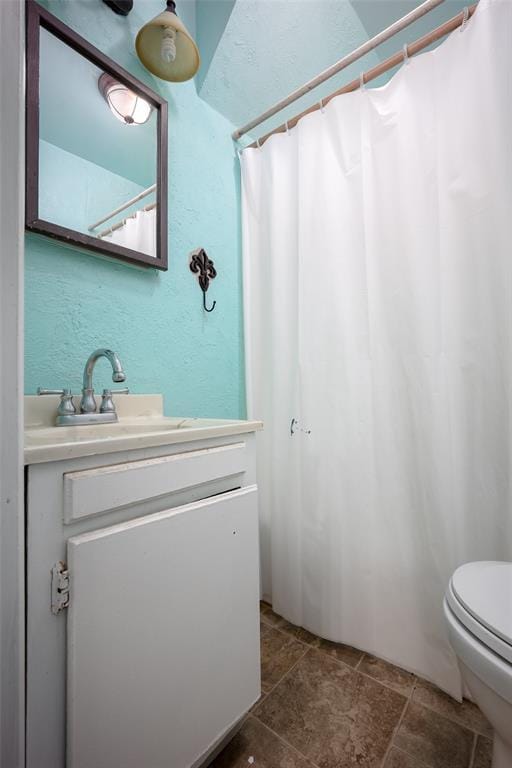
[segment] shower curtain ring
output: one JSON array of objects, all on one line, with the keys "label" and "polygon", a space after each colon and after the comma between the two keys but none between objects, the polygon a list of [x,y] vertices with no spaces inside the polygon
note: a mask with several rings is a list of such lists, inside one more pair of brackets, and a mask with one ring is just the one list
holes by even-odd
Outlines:
[{"label": "shower curtain ring", "polygon": [[360,90],[364,90],[365,87],[364,72],[361,72],[359,78],[359,86]]},{"label": "shower curtain ring", "polygon": [[403,62],[406,64],[410,63],[409,62],[409,58],[408,45],[406,44],[404,44],[403,49]]},{"label": "shower curtain ring", "polygon": [[257,138],[256,141],[257,148],[261,148],[260,138]]},{"label": "shower curtain ring", "polygon": [[323,101],[323,99],[320,99],[319,104],[321,113],[323,114],[325,111],[325,107]]},{"label": "shower curtain ring", "polygon": [[288,121],[285,121],[286,132],[288,136],[289,134],[290,136],[290,130],[289,126]]},{"label": "shower curtain ring", "polygon": [[462,23],[460,29],[461,33],[464,30],[469,19],[469,10],[468,6],[465,6],[463,10],[463,18]]}]

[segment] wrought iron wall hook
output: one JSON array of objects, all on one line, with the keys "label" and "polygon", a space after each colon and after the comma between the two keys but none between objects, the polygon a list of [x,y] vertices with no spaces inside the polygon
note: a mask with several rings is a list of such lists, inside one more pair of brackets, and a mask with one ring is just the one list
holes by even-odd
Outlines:
[{"label": "wrought iron wall hook", "polygon": [[194,273],[198,275],[198,281],[203,294],[203,307],[206,312],[212,312],[217,304],[215,300],[211,307],[207,309],[206,302],[206,292],[209,288],[210,280],[213,280],[217,275],[213,261],[208,256],[205,250],[202,248],[191,254],[190,261],[190,270]]},{"label": "wrought iron wall hook", "polygon": [[206,292],[203,292],[203,307],[206,312],[212,312],[214,309],[216,305],[216,300],[214,300],[212,305],[211,308],[207,308],[206,305]]}]

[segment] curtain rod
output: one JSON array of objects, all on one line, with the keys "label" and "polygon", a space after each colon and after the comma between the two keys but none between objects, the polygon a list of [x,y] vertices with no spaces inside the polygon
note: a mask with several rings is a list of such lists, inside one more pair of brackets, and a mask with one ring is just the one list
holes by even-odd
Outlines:
[{"label": "curtain rod", "polygon": [[296,125],[302,117],[324,107],[330,101],[337,96],[354,91],[360,88],[362,83],[365,84],[378,77],[382,74],[403,62],[405,58],[415,55],[433,43],[455,30],[471,17],[477,8],[478,1],[430,32],[413,42],[407,45],[401,50],[355,79],[292,118],[285,123],[278,126],[245,148],[255,148],[262,145],[269,137],[277,133],[283,133]]},{"label": "curtain rod", "polygon": [[157,185],[154,184],[149,187],[109,213],[109,214],[103,217],[90,226],[88,227],[88,231],[92,231],[98,227],[98,226],[137,202],[145,197],[149,195],[156,190]]},{"label": "curtain rod", "polygon": [[232,136],[233,140],[237,140],[250,131],[327,80],[369,52],[373,50],[379,45],[392,37],[441,4],[445,0],[427,0],[417,7],[328,68],[280,101],[259,116],[233,132]]},{"label": "curtain rod", "polygon": [[154,202],[144,207],[125,218],[108,228],[96,235],[100,239],[111,233],[121,228],[127,223],[128,219],[136,218],[137,213],[143,212],[147,212],[156,208],[158,203]]}]

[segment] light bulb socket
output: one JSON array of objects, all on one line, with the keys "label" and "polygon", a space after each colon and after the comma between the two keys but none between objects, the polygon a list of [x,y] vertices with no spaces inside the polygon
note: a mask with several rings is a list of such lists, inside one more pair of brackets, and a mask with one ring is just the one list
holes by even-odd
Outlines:
[{"label": "light bulb socket", "polygon": [[168,11],[177,15],[176,10],[176,4],[175,0],[166,0],[167,11]]},{"label": "light bulb socket", "polygon": [[133,0],[103,0],[104,3],[113,10],[117,14],[125,16],[129,14],[133,7]]}]

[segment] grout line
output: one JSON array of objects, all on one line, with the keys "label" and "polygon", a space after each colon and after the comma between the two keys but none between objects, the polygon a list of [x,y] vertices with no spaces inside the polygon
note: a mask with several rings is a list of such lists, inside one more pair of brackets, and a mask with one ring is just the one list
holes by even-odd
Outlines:
[{"label": "grout line", "polygon": [[251,708],[247,713],[247,715],[248,715],[252,714],[255,709],[267,698],[268,694],[261,690],[260,698],[253,704]]},{"label": "grout line", "polygon": [[451,723],[468,732],[474,736],[480,735],[484,738],[486,738],[480,731],[476,731],[472,728],[466,724],[462,722],[444,714],[420,701],[414,700],[412,703],[419,707],[427,710],[433,713],[444,720],[446,720]]},{"label": "grout line", "polygon": [[[406,699],[410,699],[417,683],[415,682],[411,691],[408,695],[399,691],[390,684],[384,682],[374,677],[369,674],[358,669],[367,653],[361,651],[361,657],[354,667],[326,651],[319,646],[313,645],[297,638],[293,634],[282,627],[267,625],[268,627],[277,631],[298,643],[304,646],[308,649],[312,649],[318,652],[346,668],[352,671],[356,671],[367,679],[377,683],[383,687],[405,697]],[[414,675],[416,681],[418,676]]]},{"label": "grout line", "polygon": [[309,649],[310,648],[316,648],[318,651],[318,648],[296,637],[290,632],[283,628],[279,626],[267,624],[267,628],[273,629],[277,631],[283,635],[299,644],[304,646]]},{"label": "grout line", "polygon": [[[481,730],[478,730],[459,719],[451,715],[444,714],[437,709],[421,701],[414,699],[414,703],[432,712],[454,724],[468,731],[473,734],[479,735],[492,741],[492,736],[490,737],[482,732]],[[416,686],[415,684],[414,689],[415,691]]]},{"label": "grout line", "polygon": [[[406,698],[405,705],[398,723],[392,735],[381,766],[383,768],[388,755],[393,746],[406,754],[407,752],[393,743],[402,722],[409,703],[413,702],[468,731],[473,734],[473,744],[468,768],[472,768],[474,761],[478,736],[489,739],[488,735],[468,725],[460,720],[445,714],[425,703],[416,701],[414,694],[418,685],[424,680],[417,675],[414,675],[414,681],[411,690],[407,696],[392,686],[377,679],[359,669],[364,659],[367,654],[362,650],[360,659],[354,667],[321,649],[321,647],[313,645],[302,640],[295,636],[284,627],[271,624],[265,621],[263,613],[261,617],[268,628],[275,630],[303,646],[305,650],[303,654],[269,691],[263,692],[265,700],[294,669],[310,650],[321,653],[344,667],[357,673]],[[282,737],[278,738],[287,743]],[[258,704],[263,703],[263,698]]]},{"label": "grout line", "polygon": [[305,656],[309,652],[310,648],[305,646],[305,649],[301,656],[297,660],[269,690],[265,692],[265,698],[267,698],[277,687],[291,672],[297,665]]},{"label": "grout line", "polygon": [[392,747],[394,749],[406,756],[409,757],[413,757],[414,761],[415,761],[415,765],[417,764],[419,768],[432,768],[432,766],[428,764],[423,762],[422,760],[412,756],[407,752],[405,750],[398,746],[393,744]]},{"label": "grout line", "polygon": [[266,619],[266,614],[260,614],[260,620],[267,626],[273,628],[277,628],[278,625],[273,624]]},{"label": "grout line", "polygon": [[[361,657],[355,666],[353,666],[343,661],[322,648],[320,645],[314,645],[298,638],[286,629],[284,627],[274,626],[272,628],[287,636],[296,642],[301,644],[310,649],[312,649],[343,665],[343,666],[355,671],[361,662],[364,655],[365,655],[363,651],[361,651]],[[322,638],[315,636],[318,640],[322,641]],[[337,645],[343,646],[344,644],[341,643]]]},{"label": "grout line", "polygon": [[[257,707],[248,714],[254,717],[263,724],[286,744],[289,744],[284,738],[274,731],[259,718],[255,711],[277,688],[304,658],[310,651],[314,651],[330,658],[344,668],[356,673],[356,669],[348,665],[340,660],[330,656],[316,647],[308,645],[297,640],[300,643],[305,647],[305,651],[301,656],[268,692],[264,692],[264,699],[258,702]],[[390,742],[384,756],[383,766],[388,753],[392,746],[394,737],[400,726],[409,702],[409,697],[405,697],[404,706],[401,716],[390,738]],[[379,684],[383,687],[389,690],[388,686],[361,672],[357,673]],[[283,631],[280,633],[294,639],[289,633]],[[315,768],[317,768],[310,759],[303,755],[305,759],[310,761]],[[393,689],[398,695],[403,695]]]},{"label": "grout line", "polygon": [[316,648],[318,651],[318,647],[304,641],[300,639],[293,635],[293,634],[283,627],[275,626],[273,628],[295,641],[309,648]]},{"label": "grout line", "polygon": [[390,738],[388,746],[382,760],[381,764],[381,768],[384,768],[387,758],[391,749],[394,745],[394,740],[396,736],[401,725],[408,707],[410,703],[410,701],[407,697],[400,717],[397,724],[393,730],[393,732]]},{"label": "grout line", "polygon": [[[359,668],[365,657],[371,655],[366,652],[358,648],[354,648],[362,655],[354,667],[324,650],[321,646],[309,643],[293,635],[289,630],[282,626],[268,624],[266,625],[290,637],[297,642],[322,653],[337,662],[342,664],[352,670],[357,671],[361,674],[385,687],[403,695],[407,698],[411,697],[419,679],[417,675],[389,662],[388,663],[405,673],[412,675],[414,678],[413,688],[409,694],[403,694],[390,684],[382,681],[366,672],[361,672]],[[318,640],[322,641],[322,637],[316,636]],[[338,645],[342,646],[347,644],[339,643]],[[346,646],[350,648],[355,646]]]},{"label": "grout line", "polygon": [[284,739],[281,735],[268,726],[268,725],[258,718],[255,718],[259,724],[260,724],[276,737],[286,746],[294,751],[298,755],[302,758],[313,768],[318,768],[317,764],[301,752],[295,747]]},{"label": "grout line", "polygon": [[[323,652],[318,648],[305,643],[295,638],[289,633],[276,627],[272,627],[283,634],[304,646],[305,650],[300,657],[269,691],[264,693],[264,698],[258,703],[257,708],[268,698],[304,658],[311,650],[322,653],[346,669],[356,672],[356,668],[352,667],[338,659]],[[404,706],[399,720],[392,734],[381,765],[383,767],[388,754],[393,745],[394,738],[401,724],[413,691],[408,697],[405,697]],[[298,750],[259,718],[254,708],[249,714],[265,726],[285,744],[291,747],[299,754],[309,761],[314,768],[318,768],[309,758]],[[389,687],[362,672],[357,673],[381,685],[388,690]],[[356,666],[360,664],[363,657],[361,658]],[[403,695],[394,690],[398,695]]]},{"label": "grout line", "polygon": [[400,691],[389,683],[384,682],[372,676],[368,673],[355,668],[349,667],[352,669],[373,682],[377,683],[386,689],[390,690],[399,695],[404,697],[408,701],[410,700],[412,695],[412,691],[407,694]]},{"label": "grout line", "polygon": [[474,761],[476,753],[476,749],[478,737],[479,736],[475,733],[474,735],[472,749],[470,757],[469,764],[468,768],[472,768],[474,764]]},{"label": "grout line", "polygon": [[384,768],[387,759],[392,747],[394,746],[395,736],[396,736],[404,718],[406,712],[409,705],[409,699],[406,699],[402,713],[399,718],[398,722],[393,729],[393,732],[390,737],[388,747],[386,750],[382,759],[381,768]]}]

